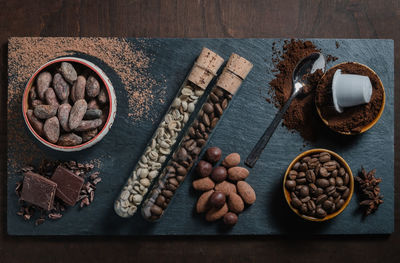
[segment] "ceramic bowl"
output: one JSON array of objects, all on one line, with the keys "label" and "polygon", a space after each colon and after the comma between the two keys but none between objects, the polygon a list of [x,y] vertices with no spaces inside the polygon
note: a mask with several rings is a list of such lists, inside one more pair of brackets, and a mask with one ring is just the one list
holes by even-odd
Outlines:
[{"label": "ceramic bowl", "polygon": [[[352,197],[354,190],[354,180],[352,172],[349,166],[343,158],[336,153],[332,151],[324,149],[312,149],[304,152],[300,154],[291,162],[286,171],[283,180],[283,192],[287,203],[292,211],[302,218],[309,221],[317,222],[326,221],[331,219],[339,215],[346,208],[350,201]],[[350,194],[342,207],[338,210],[331,214],[329,214],[323,218],[317,218],[301,214],[298,210],[291,205],[291,199],[290,192],[286,189],[285,185],[287,177],[290,171],[296,162],[300,161],[303,157],[322,152],[328,152],[335,160],[339,162],[349,175],[350,179],[349,186],[350,190]]]},{"label": "ceramic bowl", "polygon": [[[319,116],[325,125],[329,127],[332,130],[338,133],[345,135],[354,135],[363,133],[370,129],[377,123],[381,116],[384,110],[385,104],[386,99],[385,90],[380,78],[379,77],[372,69],[365,65],[360,63],[355,62],[351,62],[358,65],[364,68],[368,71],[369,71],[374,75],[376,76],[379,82],[380,87],[382,87],[383,93],[382,105],[380,109],[378,114],[375,119],[360,129],[360,132],[345,132],[334,129],[328,125],[328,120],[327,120],[322,116],[321,111],[317,104],[318,103],[315,103],[317,112]],[[332,71],[336,71],[339,67],[350,62],[345,62],[338,64],[331,68],[322,76],[321,81],[325,78],[327,77],[327,73]]]},{"label": "ceramic bowl", "polygon": [[[80,151],[88,148],[99,142],[108,133],[112,126],[116,115],[117,104],[115,92],[111,82],[104,72],[97,66],[91,62],[81,58],[73,57],[62,57],[50,61],[41,66],[30,78],[24,90],[22,101],[22,112],[26,125],[33,136],[41,143],[47,147],[57,151],[68,152]],[[95,137],[88,141],[79,145],[73,146],[62,146],[51,143],[41,136],[34,130],[29,121],[26,114],[29,106],[29,93],[39,73],[46,70],[54,72],[57,67],[62,63],[60,62],[68,62],[80,67],[84,70],[89,70],[97,76],[101,86],[103,86],[106,90],[108,95],[109,111],[106,122],[100,132]]]}]

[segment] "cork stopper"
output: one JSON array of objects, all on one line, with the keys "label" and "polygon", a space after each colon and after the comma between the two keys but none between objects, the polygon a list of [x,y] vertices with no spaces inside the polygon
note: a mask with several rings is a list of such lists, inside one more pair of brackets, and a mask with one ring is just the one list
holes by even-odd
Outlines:
[{"label": "cork stopper", "polygon": [[219,77],[216,85],[224,89],[230,93],[230,94],[234,95],[240,86],[242,82],[247,76],[251,70],[253,66],[253,64],[247,60],[234,53],[230,57],[222,73]]},{"label": "cork stopper", "polygon": [[220,67],[224,61],[223,58],[207,48],[203,48],[192,69],[187,79],[201,88],[205,89],[216,74]]},{"label": "cork stopper", "polygon": [[226,68],[237,75],[242,79],[244,80],[253,67],[253,64],[244,58],[234,53],[232,53],[227,63]]}]

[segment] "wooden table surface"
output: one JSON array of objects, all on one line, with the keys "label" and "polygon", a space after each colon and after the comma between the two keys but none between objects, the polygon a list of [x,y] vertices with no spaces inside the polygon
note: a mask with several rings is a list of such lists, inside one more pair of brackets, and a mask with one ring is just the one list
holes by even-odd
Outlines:
[{"label": "wooden table surface", "polygon": [[[167,262],[256,262],[336,262],[340,261],[367,262],[400,262],[400,222],[399,181],[396,177],[395,233],[389,236],[288,237],[278,236],[256,237],[119,237],[83,238],[76,237],[54,238],[18,238],[6,236],[6,142],[7,52],[7,39],[11,36],[99,36],[142,37],[222,37],[242,38],[251,37],[276,38],[383,38],[395,40],[395,83],[400,82],[400,0],[343,1],[261,0],[197,0],[187,1],[151,0],[70,1],[50,0],[34,1],[0,0],[0,48],[1,52],[0,111],[0,149],[1,158],[0,167],[2,183],[0,190],[1,209],[0,220],[0,262]],[[400,93],[396,84],[395,111],[395,148],[400,140]],[[400,150],[396,147],[395,152],[395,170],[400,169]]]}]

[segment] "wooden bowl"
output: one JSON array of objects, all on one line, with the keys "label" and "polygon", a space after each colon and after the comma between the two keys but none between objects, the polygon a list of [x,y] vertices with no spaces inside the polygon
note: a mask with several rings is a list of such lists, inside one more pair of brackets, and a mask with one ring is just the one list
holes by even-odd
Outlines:
[{"label": "wooden bowl", "polygon": [[[32,135],[41,143],[49,148],[57,151],[68,152],[80,151],[94,145],[98,142],[108,133],[112,126],[116,115],[117,104],[115,92],[111,82],[104,72],[99,67],[87,60],[75,57],[62,57],[50,61],[41,66],[30,78],[24,90],[22,101],[22,112],[25,123]],[[88,141],[79,145],[73,146],[61,146],[49,142],[35,131],[31,125],[26,114],[29,108],[29,92],[35,82],[38,75],[42,71],[56,67],[56,65],[61,64],[61,62],[69,62],[77,64],[81,67],[89,69],[98,77],[101,82],[101,85],[105,87],[108,95],[109,110],[107,120],[102,129],[95,137]]]},{"label": "wooden bowl", "polygon": [[[353,195],[354,189],[354,180],[352,172],[349,166],[343,158],[336,153],[330,150],[317,148],[318,149],[314,149],[308,150],[300,154],[291,162],[286,171],[283,180],[283,192],[287,203],[292,211],[302,218],[309,221],[318,222],[326,221],[331,219],[335,217],[341,213],[346,208],[350,201]],[[349,185],[350,193],[347,199],[342,207],[338,210],[331,214],[329,214],[323,218],[317,218],[301,214],[298,210],[291,205],[291,199],[290,192],[286,189],[285,185],[287,177],[294,164],[299,161],[304,157],[321,152],[328,152],[335,160],[339,162],[349,175],[350,179]]]},{"label": "wooden bowl", "polygon": [[[363,127],[361,128],[360,132],[345,132],[337,130],[328,125],[328,120],[327,120],[322,116],[321,111],[317,104],[318,103],[315,103],[317,112],[324,124],[332,130],[338,133],[345,135],[354,135],[363,133],[370,129],[377,123],[381,116],[384,110],[386,99],[385,90],[380,78],[379,77],[372,69],[365,65],[357,62],[351,62],[358,65],[364,68],[368,71],[369,71],[374,75],[376,76],[378,80],[383,92],[382,105],[378,114],[374,120]],[[342,65],[349,63],[350,62],[345,62],[338,64],[328,70],[322,77],[320,81],[327,77],[327,73],[331,71],[335,70]]]}]

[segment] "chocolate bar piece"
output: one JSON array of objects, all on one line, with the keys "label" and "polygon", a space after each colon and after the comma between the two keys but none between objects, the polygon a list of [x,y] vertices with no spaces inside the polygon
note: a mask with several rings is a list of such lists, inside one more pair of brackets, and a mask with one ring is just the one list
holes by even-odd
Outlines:
[{"label": "chocolate bar piece", "polygon": [[58,166],[50,180],[54,181],[57,185],[56,196],[66,203],[67,205],[74,206],[79,196],[79,194],[84,182],[83,178],[76,175],[68,169],[61,166]]},{"label": "chocolate bar piece", "polygon": [[39,174],[32,172],[27,172],[24,177],[22,190],[21,195],[21,199],[32,204],[42,208],[46,210],[49,210],[53,208],[53,204],[57,187],[57,183],[50,180]]}]

